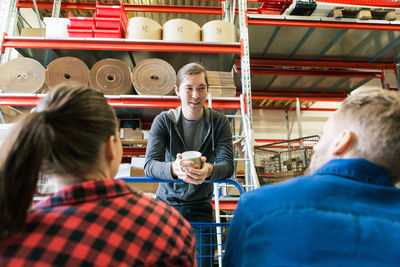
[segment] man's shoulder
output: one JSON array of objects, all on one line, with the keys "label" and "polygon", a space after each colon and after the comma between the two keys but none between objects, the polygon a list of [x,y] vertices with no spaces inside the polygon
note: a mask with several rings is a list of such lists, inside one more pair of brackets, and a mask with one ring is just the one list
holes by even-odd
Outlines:
[{"label": "man's shoulder", "polygon": [[[264,185],[257,189],[248,192],[243,195],[241,199],[242,205],[246,206],[246,209],[258,210],[269,209],[273,209],[275,207],[285,203],[294,202],[312,201],[313,197],[318,198],[320,189],[325,187],[325,180],[313,175],[314,176],[303,176],[295,177],[279,183],[275,184]],[[265,205],[260,208],[260,203],[274,203],[275,205]]]},{"label": "man's shoulder", "polygon": [[155,123],[166,122],[166,121],[171,119],[169,112],[170,114],[172,110],[173,109],[171,109],[167,111],[163,111],[156,116],[153,121],[153,123]]}]

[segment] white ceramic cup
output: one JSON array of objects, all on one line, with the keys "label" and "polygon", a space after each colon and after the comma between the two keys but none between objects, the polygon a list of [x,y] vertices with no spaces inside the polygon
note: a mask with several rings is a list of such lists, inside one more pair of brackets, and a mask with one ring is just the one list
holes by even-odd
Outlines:
[{"label": "white ceramic cup", "polygon": [[196,151],[187,151],[182,153],[182,160],[185,161],[191,161],[197,164],[200,169],[201,167],[201,158],[202,154],[200,152]]}]

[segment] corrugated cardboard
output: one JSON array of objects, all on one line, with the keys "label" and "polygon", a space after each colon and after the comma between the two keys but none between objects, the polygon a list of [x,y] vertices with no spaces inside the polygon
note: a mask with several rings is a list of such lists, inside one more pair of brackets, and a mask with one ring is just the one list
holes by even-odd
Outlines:
[{"label": "corrugated cardboard", "polygon": [[235,187],[228,187],[227,190],[227,195],[232,196],[240,196],[239,190]]},{"label": "corrugated cardboard", "polygon": [[[21,31],[20,36],[24,36],[39,37],[45,37],[43,36],[42,36],[40,28],[23,28]],[[47,29],[43,28],[44,35],[46,35],[46,30]]]},{"label": "corrugated cardboard", "polygon": [[[135,177],[144,177],[146,176],[144,170],[144,168],[145,158],[141,157],[132,157],[131,162],[131,169],[130,176]],[[129,186],[133,189],[138,192],[149,193],[156,193],[156,192],[158,188],[158,183],[128,183]]]}]

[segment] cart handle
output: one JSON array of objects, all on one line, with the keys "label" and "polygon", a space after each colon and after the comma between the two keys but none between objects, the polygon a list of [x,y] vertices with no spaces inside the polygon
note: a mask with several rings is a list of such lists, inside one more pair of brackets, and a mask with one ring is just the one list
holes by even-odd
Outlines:
[{"label": "cart handle", "polygon": [[[138,182],[143,183],[141,182],[150,183],[186,183],[182,180],[166,180],[150,177],[119,177],[115,179],[120,179],[124,181],[125,182]],[[223,179],[210,181],[206,181],[203,183],[228,183],[234,185],[239,191],[240,195],[244,194],[244,189],[242,185],[238,182],[235,180],[231,178],[225,178]]]}]

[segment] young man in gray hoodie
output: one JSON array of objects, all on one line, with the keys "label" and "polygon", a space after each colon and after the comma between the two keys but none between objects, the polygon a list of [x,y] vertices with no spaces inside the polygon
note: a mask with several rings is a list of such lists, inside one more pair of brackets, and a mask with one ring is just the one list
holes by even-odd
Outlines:
[{"label": "young man in gray hoodie", "polygon": [[[181,106],[159,114],[154,120],[150,132],[146,153],[145,172],[147,176],[168,180],[182,179],[185,183],[160,183],[157,193],[157,198],[176,208],[189,222],[213,222],[212,208],[211,203],[213,188],[212,184],[203,182],[207,180],[216,180],[231,177],[234,169],[233,156],[232,136],[228,119],[222,114],[204,106],[208,92],[208,84],[206,72],[202,65],[195,63],[189,63],[178,71],[175,89],[176,95],[181,99]],[[181,153],[192,150],[202,152],[201,167],[190,161],[183,161]],[[197,256],[203,255],[201,266],[210,266],[205,255],[211,256],[211,248],[203,246],[200,253],[198,245]],[[200,242],[200,238],[204,239],[202,243],[210,244],[210,236],[203,235],[199,236],[198,229],[194,229],[197,242]]]}]

